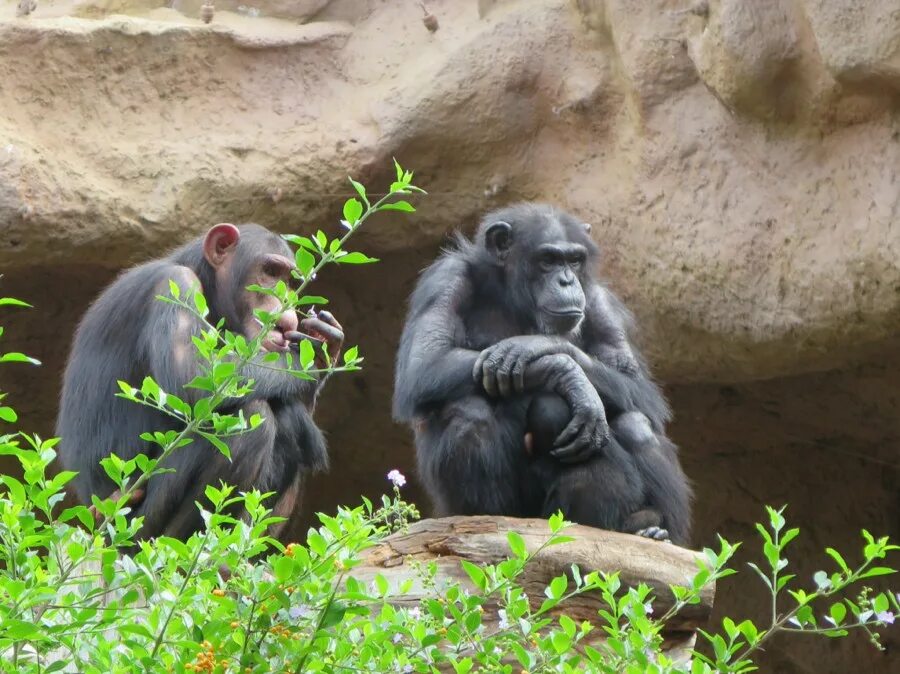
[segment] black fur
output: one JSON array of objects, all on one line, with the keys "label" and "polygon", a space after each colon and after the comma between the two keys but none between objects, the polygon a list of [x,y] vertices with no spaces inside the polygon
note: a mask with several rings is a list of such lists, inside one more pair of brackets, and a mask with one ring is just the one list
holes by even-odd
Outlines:
[{"label": "black fur", "polygon": [[[462,237],[423,273],[412,295],[397,357],[393,409],[395,418],[414,427],[420,474],[439,514],[500,514],[514,516],[547,516],[559,509],[579,523],[630,532],[665,526],[674,542],[687,543],[690,524],[690,489],[678,461],[676,448],[663,434],[671,411],[628,338],[634,321],[620,301],[593,276],[598,251],[582,221],[545,204],[520,204],[486,215],[472,242]],[[579,411],[587,421],[572,448],[561,452],[556,439]],[[582,319],[576,324],[559,323],[558,314],[546,312],[548,303],[576,312],[582,306]],[[548,246],[571,252],[564,260],[536,261],[535,254]],[[526,447],[525,434],[530,433],[531,451]],[[518,389],[509,388],[518,375]],[[484,369],[473,373],[477,361]]]},{"label": "black fur", "polygon": [[[138,438],[142,432],[181,428],[175,420],[152,409],[115,397],[118,379],[138,387],[148,374],[164,389],[193,404],[203,393],[183,386],[199,373],[191,336],[200,332],[201,322],[178,307],[155,299],[156,294],[169,295],[169,279],[176,281],[184,298],[198,279],[210,308],[210,322],[225,318],[225,328],[239,333],[248,309],[241,298],[248,271],[261,254],[272,253],[293,257],[284,240],[258,225],[241,225],[240,239],[234,252],[228,288],[218,288],[214,271],[203,255],[203,236],[164,257],[126,271],[103,292],[86,313],[77,330],[64,377],[57,427],[60,463],[66,469],[79,471],[73,485],[81,502],[90,503],[91,494],[107,498],[115,488],[98,462],[112,452],[127,460],[141,453],[158,456],[159,447]],[[203,525],[194,501],[205,502],[204,486],[223,480],[243,490],[254,488],[281,494],[306,474],[327,469],[328,459],[325,440],[310,416],[320,384],[250,364],[245,374],[255,380],[255,391],[246,398],[227,402],[228,411],[260,412],[267,420],[253,432],[229,440],[232,462],[200,438],[175,452],[165,466],[176,471],[155,476],[146,485],[143,501],[133,506],[133,514],[145,516],[140,538],[164,534],[184,539]]]}]

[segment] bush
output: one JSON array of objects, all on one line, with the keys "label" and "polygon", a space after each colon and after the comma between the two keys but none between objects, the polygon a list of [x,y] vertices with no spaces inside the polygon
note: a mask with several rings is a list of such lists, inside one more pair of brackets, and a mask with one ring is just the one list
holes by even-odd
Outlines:
[{"label": "bush", "polygon": [[[149,378],[138,386],[120,381],[121,397],[155,407],[181,420],[183,431],[144,435],[159,446],[157,456],[124,461],[112,455],[103,465],[120,490],[121,498],[60,510],[65,485],[74,473],[49,474],[56,441],[14,431],[0,436],[0,454],[16,457],[24,477],[1,476],[0,510],[0,669],[5,672],[361,672],[576,672],[743,672],[753,669],[752,657],[775,633],[792,631],[838,638],[860,629],[878,646],[877,629],[891,625],[900,609],[900,596],[865,588],[865,580],[895,572],[881,561],[900,547],[863,531],[862,562],[852,568],[836,550],[827,549],[834,572],[820,571],[805,585],[788,572],[785,551],[800,531],[787,527],[782,510],[767,509],[768,521],[759,528],[766,567],[751,566],[771,594],[771,617],[765,625],[725,618],[719,631],[701,632],[707,654],[695,653],[691,663],[675,663],[662,652],[662,627],[673,615],[699,599],[702,588],[736,572],[727,566],[737,546],[720,538],[719,550],[705,550],[691,586],[671,588],[677,601],[665,615],[653,616],[648,586],[624,587],[617,574],[584,573],[574,564],[570,574],[553,579],[539,603],[518,582],[524,568],[540,551],[528,552],[520,536],[509,533],[509,559],[486,567],[463,563],[474,591],[456,584],[437,586],[435,564],[420,566],[417,582],[427,591],[418,607],[400,608],[391,601],[410,590],[412,580],[393,588],[382,576],[366,585],[353,578],[365,550],[419,516],[414,507],[401,501],[402,474],[391,470],[392,493],[376,508],[371,502],[319,517],[322,526],[309,531],[305,544],[282,545],[267,534],[275,521],[261,493],[236,494],[228,485],[209,486],[201,509],[208,528],[185,541],[165,537],[134,543],[140,522],[127,519],[129,496],[158,471],[158,462],[200,434],[228,455],[227,437],[250,430],[265,420],[216,412],[222,399],[248,391],[253,384],[241,376],[242,366],[257,355],[259,346],[209,323],[196,348],[205,370],[194,383],[209,394],[191,407]],[[360,197],[346,201],[341,238],[287,236],[296,249],[299,287],[256,288],[294,307],[325,302],[303,292],[324,264],[373,262],[362,253],[344,251],[346,240],[374,213],[385,210],[414,211],[400,196],[420,191],[398,164],[396,179],[385,197],[371,204],[363,186],[351,180]],[[593,624],[550,614],[559,604],[585,592],[598,593],[605,606]],[[182,298],[174,284],[168,300],[205,318],[207,305],[198,292]],[[314,376],[312,346],[301,346],[295,376]],[[567,542],[565,521],[553,516],[545,547]],[[328,371],[357,370],[363,360],[353,347]],[[485,624],[486,605],[500,605],[499,623]],[[0,421],[16,423],[13,408],[0,405]],[[37,362],[22,354],[10,353],[0,361]],[[603,645],[587,643],[601,631],[607,637]],[[277,317],[260,312],[259,319],[268,327]],[[235,504],[246,510],[246,517],[235,518]],[[28,305],[4,297],[0,305]]]}]

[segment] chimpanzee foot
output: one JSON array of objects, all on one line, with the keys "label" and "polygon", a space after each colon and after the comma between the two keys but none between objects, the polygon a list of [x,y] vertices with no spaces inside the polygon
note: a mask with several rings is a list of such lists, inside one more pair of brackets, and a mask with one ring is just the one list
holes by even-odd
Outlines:
[{"label": "chimpanzee foot", "polygon": [[635,535],[667,543],[671,543],[669,532],[665,529],[657,526],[651,526],[639,530],[635,532]]}]

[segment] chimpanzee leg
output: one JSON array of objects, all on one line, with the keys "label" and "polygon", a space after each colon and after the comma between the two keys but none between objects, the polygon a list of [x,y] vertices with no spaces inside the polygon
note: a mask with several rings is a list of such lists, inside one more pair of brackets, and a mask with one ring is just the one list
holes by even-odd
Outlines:
[{"label": "chimpanzee leg", "polygon": [[645,484],[646,507],[661,514],[661,522],[657,524],[647,524],[638,528],[660,527],[668,531],[669,536],[674,543],[683,545],[688,542],[690,527],[690,509],[691,489],[678,461],[676,446],[663,435],[654,433],[646,417],[636,411],[618,416],[611,424],[612,432],[632,458]]},{"label": "chimpanzee leg", "polygon": [[528,516],[536,513],[530,512],[525,483],[528,479],[524,443],[524,414],[510,415],[502,404],[494,405],[479,396],[468,396],[445,405],[440,411],[431,413],[416,424],[416,442],[420,476],[433,500],[437,516],[456,515],[498,514],[513,516]]},{"label": "chimpanzee leg", "polygon": [[542,515],[547,517],[560,509],[566,518],[576,523],[610,530],[623,531],[629,517],[642,508],[644,499],[644,484],[634,462],[615,439],[611,438],[601,454],[582,463],[571,465],[557,463],[556,474],[548,489]]},{"label": "chimpanzee leg", "polygon": [[553,393],[538,393],[533,396],[526,412],[526,429],[529,436],[526,445],[528,452],[535,457],[547,456],[554,447],[556,439],[568,424],[572,416],[571,410],[563,398]]}]

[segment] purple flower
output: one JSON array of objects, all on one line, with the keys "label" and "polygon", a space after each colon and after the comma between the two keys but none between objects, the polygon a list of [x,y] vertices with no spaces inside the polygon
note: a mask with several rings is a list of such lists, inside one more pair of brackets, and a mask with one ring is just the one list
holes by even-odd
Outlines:
[{"label": "purple flower", "polygon": [[291,619],[295,619],[302,618],[307,618],[311,616],[315,613],[309,606],[303,604],[296,606],[291,606],[288,612]]},{"label": "purple flower", "polygon": [[649,616],[653,614],[653,608],[651,602],[647,601],[649,602],[644,603],[645,615]]},{"label": "purple flower", "polygon": [[421,618],[421,611],[419,607],[415,606],[408,610],[408,616],[413,619],[417,620]]},{"label": "purple flower", "polygon": [[894,624],[895,620],[895,615],[890,611],[884,611],[875,614],[876,619],[879,621],[889,625]]},{"label": "purple flower", "polygon": [[398,488],[403,487],[406,483],[406,479],[404,475],[397,469],[392,469],[387,475],[387,479],[392,482],[394,486]]}]

